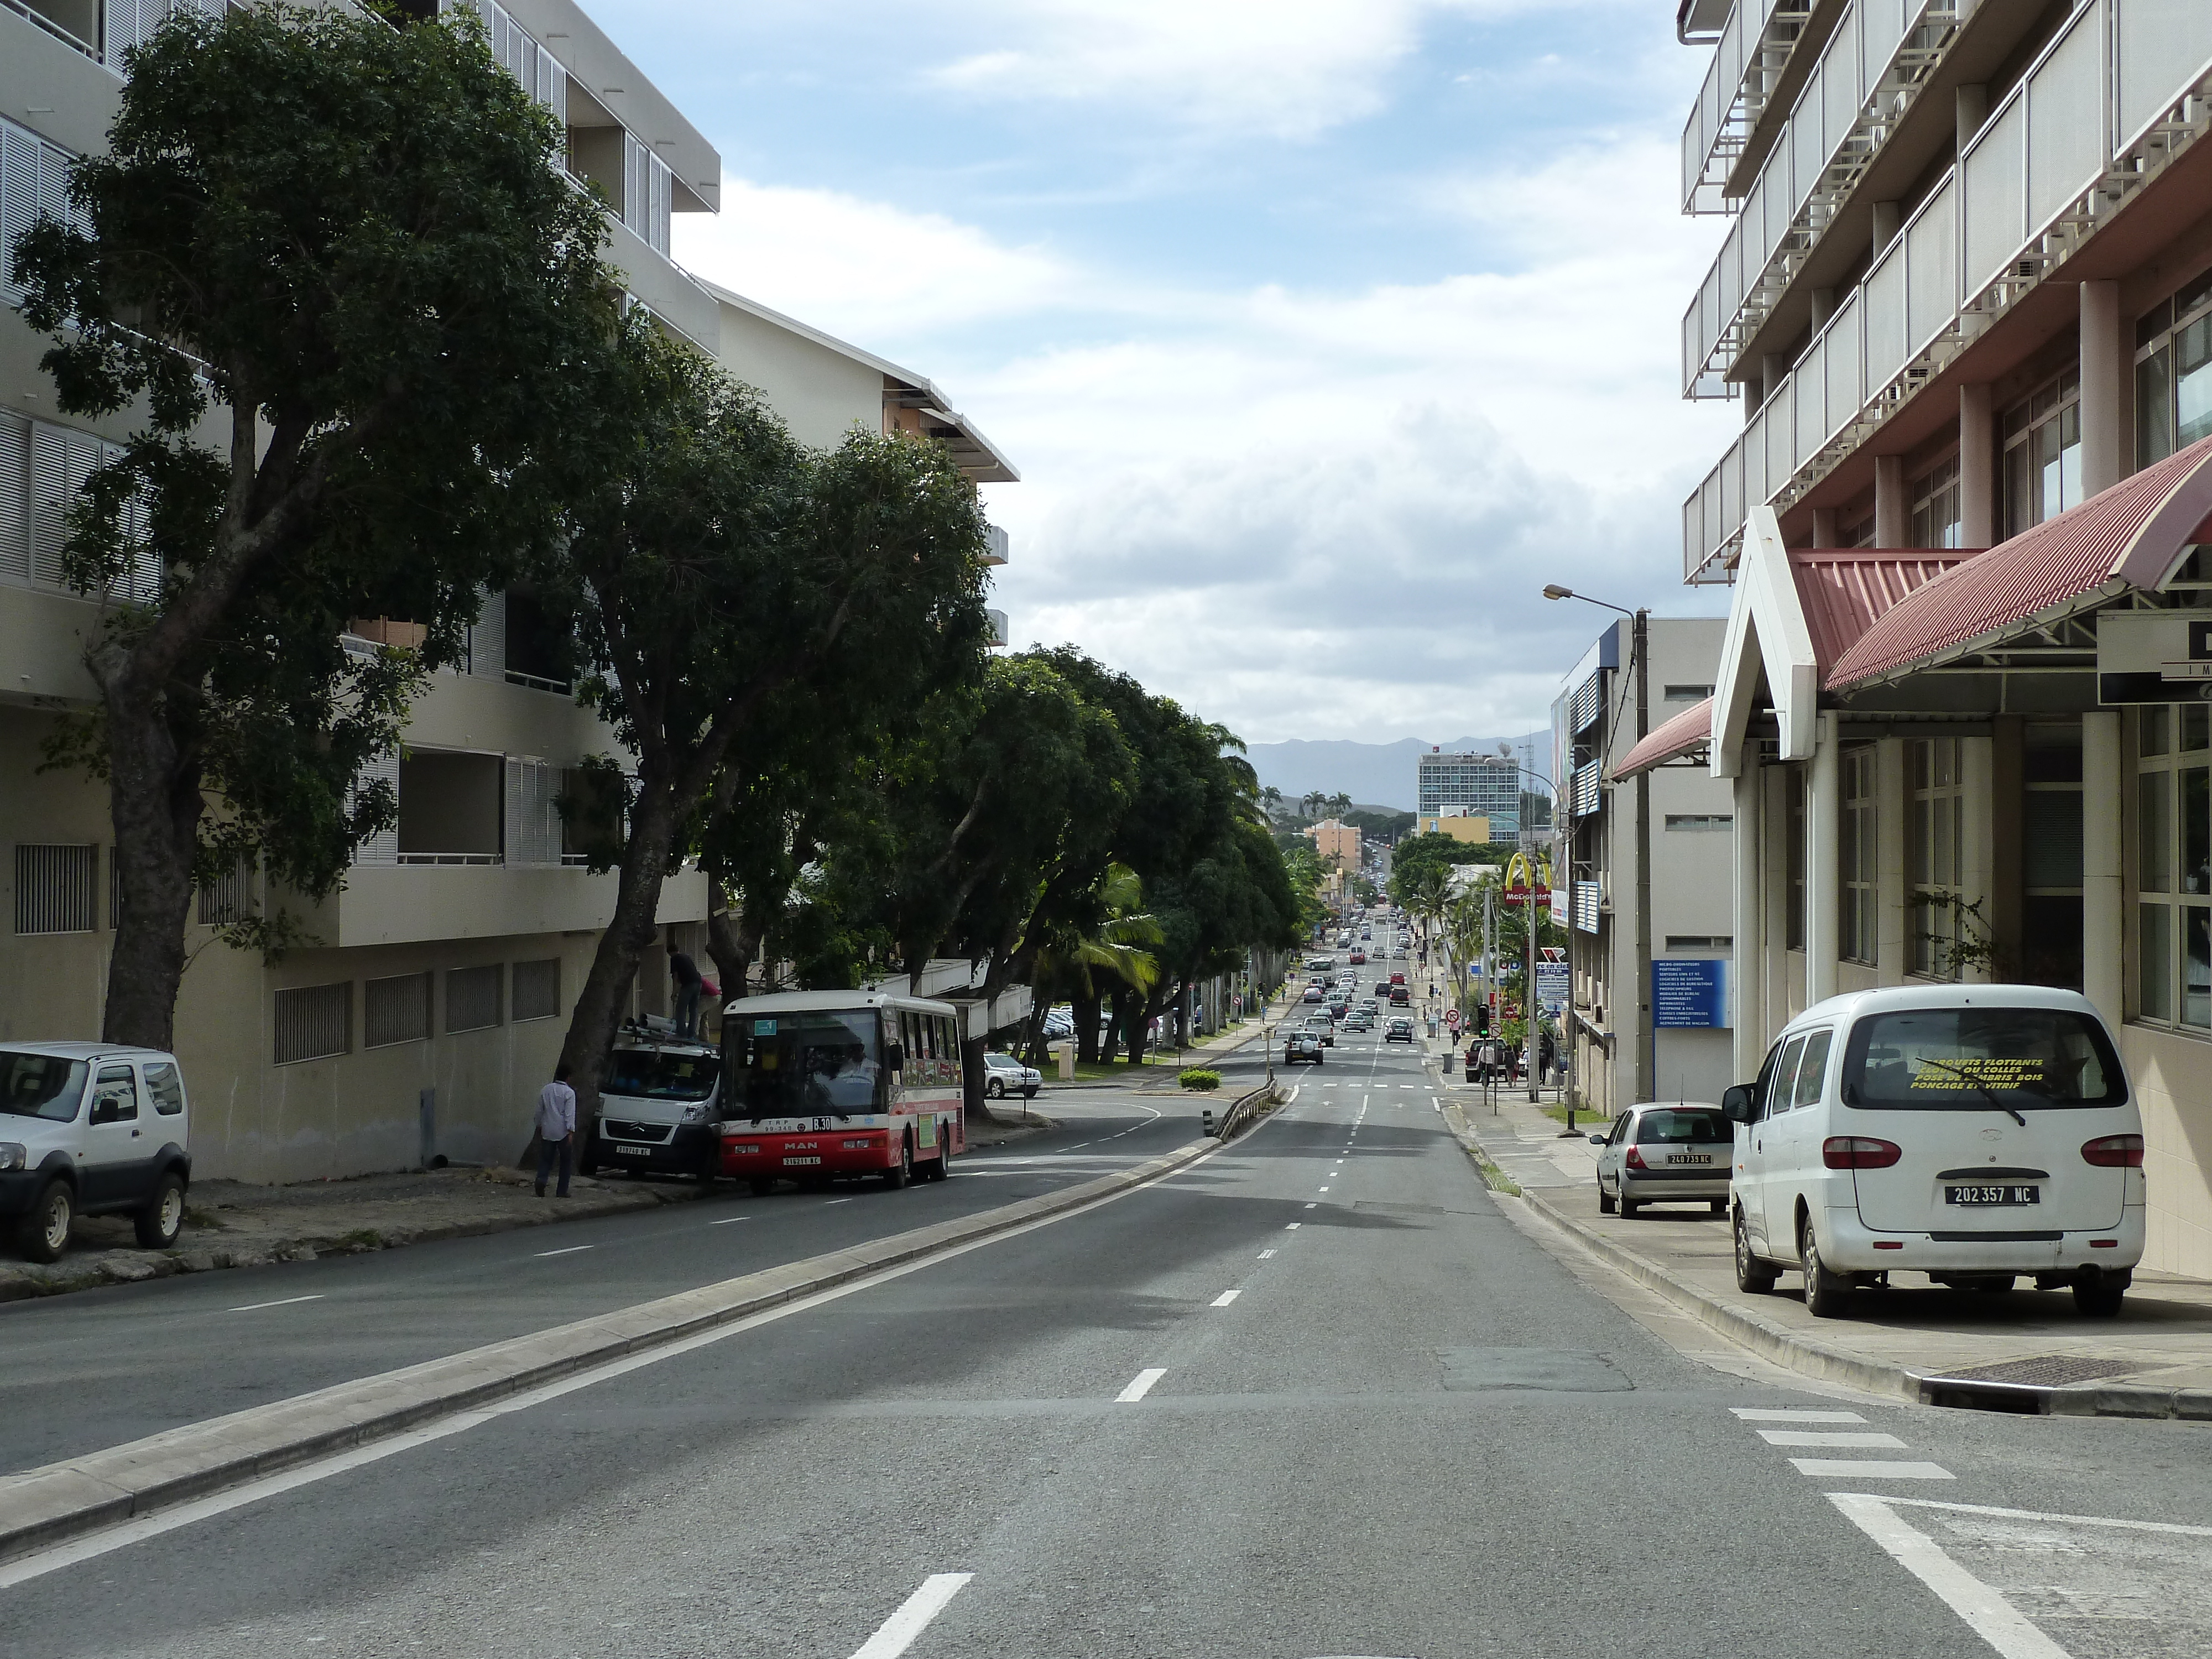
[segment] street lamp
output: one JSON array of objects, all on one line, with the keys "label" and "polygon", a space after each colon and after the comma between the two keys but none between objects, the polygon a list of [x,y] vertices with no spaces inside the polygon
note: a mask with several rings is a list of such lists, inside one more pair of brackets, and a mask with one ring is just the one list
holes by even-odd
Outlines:
[{"label": "street lamp", "polygon": [[[1638,1027],[1636,1059],[1636,1090],[1638,1102],[1656,1098],[1656,1028],[1653,1024],[1651,981],[1650,771],[1647,767],[1636,776],[1636,982]],[[1639,743],[1649,734],[1648,667],[1648,609],[1632,611],[1557,584],[1548,584],[1541,590],[1547,600],[1577,599],[1632,617],[1636,691],[1636,737]]]}]

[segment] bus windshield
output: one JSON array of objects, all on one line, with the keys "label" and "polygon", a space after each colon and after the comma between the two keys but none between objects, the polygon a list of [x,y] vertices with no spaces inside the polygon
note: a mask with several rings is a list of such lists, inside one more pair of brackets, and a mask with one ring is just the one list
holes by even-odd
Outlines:
[{"label": "bus windshield", "polygon": [[1988,1006],[1919,1010],[1879,1014],[1858,1023],[1852,1034],[1842,1074],[1844,1102],[1851,1106],[1885,1109],[2028,1109],[2120,1104],[2128,1098],[2124,1077],[2101,1024],[2077,1012],[2049,1008]]},{"label": "bus windshield", "polygon": [[617,1048],[611,1055],[602,1092],[631,1098],[690,1102],[703,1100],[711,1096],[721,1066],[718,1054]]},{"label": "bus windshield", "polygon": [[742,1044],[742,1102],[750,1118],[863,1115],[882,1110],[888,1082],[882,1071],[878,1017],[874,1009],[805,1011],[751,1018],[731,1017],[740,1030],[732,1051]]}]

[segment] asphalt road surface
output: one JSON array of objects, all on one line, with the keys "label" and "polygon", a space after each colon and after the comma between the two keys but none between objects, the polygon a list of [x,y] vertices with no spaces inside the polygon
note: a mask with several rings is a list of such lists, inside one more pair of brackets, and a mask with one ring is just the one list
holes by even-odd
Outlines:
[{"label": "asphalt road surface", "polygon": [[[13,1656],[763,1656],[798,1659],[1121,1659],[1759,1655],[1761,1659],[2118,1659],[2212,1651],[2212,1461],[2203,1425],[1952,1413],[1819,1392],[1745,1358],[1717,1369],[1668,1346],[1668,1322],[1506,1211],[1445,1131],[1421,1064],[1403,1048],[1349,1037],[1273,1119],[1210,1158],[1128,1195],[562,1385],[446,1434],[313,1465],[284,1491],[211,1502],[185,1523],[0,1571],[0,1651]],[[480,1320],[483,1338],[766,1261],[703,1235],[703,1212],[678,1235],[563,1257],[410,1265],[428,1249],[331,1263],[289,1282],[360,1289],[342,1328],[314,1303],[270,1308],[248,1327],[149,1295],[99,1328],[34,1333],[51,1366],[75,1343],[75,1403],[98,1412],[102,1352],[135,1389],[147,1349],[183,1341],[195,1319],[225,1329],[234,1372],[307,1377],[312,1320],[356,1370],[403,1363]],[[946,1202],[1017,1196],[1024,1149],[951,1182]],[[220,1358],[188,1342],[196,1401],[219,1388]],[[67,1386],[61,1372],[9,1396],[10,1449],[25,1404]]]}]

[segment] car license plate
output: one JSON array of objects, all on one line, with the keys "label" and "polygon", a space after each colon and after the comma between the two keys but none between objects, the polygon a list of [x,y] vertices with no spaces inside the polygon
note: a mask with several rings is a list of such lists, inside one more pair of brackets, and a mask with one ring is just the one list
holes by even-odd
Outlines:
[{"label": "car license plate", "polygon": [[2039,1188],[2030,1185],[1992,1184],[1989,1185],[1947,1185],[1944,1194],[1947,1204],[1957,1206],[2019,1206],[2039,1204]]},{"label": "car license plate", "polygon": [[655,1149],[647,1146],[617,1144],[613,1149],[617,1156],[639,1158],[651,1158]]},{"label": "car license plate", "polygon": [[1665,1158],[1665,1163],[1669,1165],[1710,1165],[1715,1161],[1711,1155],[1668,1154]]},{"label": "car license plate", "polygon": [[819,1156],[800,1156],[799,1157],[785,1157],[781,1162],[786,1165],[817,1165],[823,1161]]}]

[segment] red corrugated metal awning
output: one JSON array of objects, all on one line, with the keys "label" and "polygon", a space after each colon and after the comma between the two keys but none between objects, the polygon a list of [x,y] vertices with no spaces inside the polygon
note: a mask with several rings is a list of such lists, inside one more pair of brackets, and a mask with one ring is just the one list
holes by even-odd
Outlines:
[{"label": "red corrugated metal awning", "polygon": [[1710,742],[1714,700],[1710,696],[1662,723],[1638,743],[1613,771],[1613,781],[1622,781],[1685,754]]},{"label": "red corrugated metal awning", "polygon": [[1957,564],[1905,597],[1872,623],[1833,665],[1825,679],[1828,690],[1842,690],[1990,645],[2007,633],[2049,622],[2131,586],[2154,591],[2185,548],[2212,533],[2212,438],[2207,438],[2132,476],[2076,507]]}]

